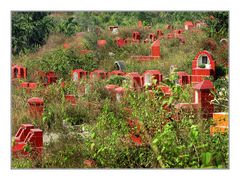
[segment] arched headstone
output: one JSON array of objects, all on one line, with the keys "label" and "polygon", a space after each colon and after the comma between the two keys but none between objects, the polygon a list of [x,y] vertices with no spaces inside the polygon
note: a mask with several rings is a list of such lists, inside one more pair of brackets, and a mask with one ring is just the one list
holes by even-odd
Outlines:
[{"label": "arched headstone", "polygon": [[124,61],[115,61],[115,66],[117,70],[125,71],[126,67],[125,69],[125,65]]}]

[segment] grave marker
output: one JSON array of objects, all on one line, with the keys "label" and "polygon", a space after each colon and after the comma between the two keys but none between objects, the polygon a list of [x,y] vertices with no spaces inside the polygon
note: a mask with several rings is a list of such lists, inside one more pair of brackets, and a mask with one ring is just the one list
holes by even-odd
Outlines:
[{"label": "grave marker", "polygon": [[194,23],[193,25],[192,21],[186,21],[184,24],[185,31],[186,30],[190,30],[194,28]]},{"label": "grave marker", "polygon": [[93,80],[106,79],[107,75],[107,73],[105,71],[101,70],[95,70],[91,72],[90,75],[90,79]]},{"label": "grave marker", "polygon": [[87,71],[85,71],[82,69],[74,69],[76,70],[72,70],[72,80],[76,82],[80,80],[81,79],[85,79],[86,81],[87,75]]},{"label": "grave marker", "polygon": [[44,107],[44,100],[42,98],[34,97],[29,99],[28,98],[28,102],[27,100],[28,104],[29,112],[31,117],[36,119],[41,118],[43,113]]},{"label": "grave marker", "polygon": [[210,53],[209,52],[204,50],[205,51],[201,51],[197,54],[192,62],[192,75],[191,79],[192,83],[196,83],[200,82],[206,77],[215,76],[215,63]]},{"label": "grave marker", "polygon": [[204,118],[208,118],[213,116],[212,115],[214,111],[214,106],[211,102],[213,99],[214,98],[212,93],[210,92],[215,88],[210,80],[205,80],[201,82],[195,85],[194,84],[193,90],[194,88],[194,103],[198,104],[198,108],[201,109],[202,113]]},{"label": "grave marker", "polygon": [[17,79],[24,78],[24,80],[27,76],[27,68],[24,67],[19,65],[13,65],[12,68],[12,79],[19,78]]}]

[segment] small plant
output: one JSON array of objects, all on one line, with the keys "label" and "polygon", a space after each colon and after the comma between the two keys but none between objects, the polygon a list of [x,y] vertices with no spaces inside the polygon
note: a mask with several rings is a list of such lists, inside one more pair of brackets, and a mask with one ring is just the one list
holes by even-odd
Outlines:
[{"label": "small plant", "polygon": [[63,118],[63,121],[65,121],[71,124],[72,125],[79,125],[83,123],[86,123],[91,121],[91,117],[90,114],[89,116],[90,112],[85,106],[85,108],[81,106],[77,106],[73,107],[72,106],[68,106],[67,108],[66,106],[65,114]]},{"label": "small plant", "polygon": [[116,85],[121,86],[124,80],[126,80],[126,78],[122,76],[111,76],[109,80],[107,80],[108,85],[109,84],[113,84]]},{"label": "small plant", "polygon": [[201,68],[205,68],[207,66],[205,64],[201,64],[197,67]]},{"label": "small plant", "polygon": [[229,100],[229,94],[228,83],[228,79],[227,77],[223,77],[218,79],[214,82],[215,90],[211,92],[214,96],[214,98],[212,102],[215,106],[216,110],[226,112],[228,112]]}]

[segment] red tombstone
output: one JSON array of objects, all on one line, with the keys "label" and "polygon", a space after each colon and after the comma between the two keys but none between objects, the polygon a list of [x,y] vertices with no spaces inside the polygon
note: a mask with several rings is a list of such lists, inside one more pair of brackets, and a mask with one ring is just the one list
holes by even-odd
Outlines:
[{"label": "red tombstone", "polygon": [[140,90],[142,87],[142,79],[140,75],[139,76],[138,72],[130,72],[132,73],[128,73],[127,76],[128,77],[130,78],[130,88],[132,88],[136,90]]},{"label": "red tombstone", "polygon": [[180,44],[185,44],[186,41],[184,36],[181,34],[177,36],[178,40],[179,40]]},{"label": "red tombstone", "polygon": [[124,46],[125,42],[124,43],[124,39],[120,38],[116,38],[116,42],[118,47],[120,47]]},{"label": "red tombstone", "polygon": [[95,70],[90,73],[90,77],[92,80],[105,79],[106,79],[107,75],[107,73],[105,71],[101,70]]},{"label": "red tombstone", "polygon": [[38,85],[37,83],[24,82],[20,84],[21,87],[27,89],[36,89]]},{"label": "red tombstone", "polygon": [[148,70],[144,72],[143,75],[143,86],[151,86],[153,85],[153,81],[156,81],[156,84],[154,85],[159,85],[160,82],[162,82],[162,75],[160,71],[156,70]]},{"label": "red tombstone", "polygon": [[110,94],[112,99],[115,99],[116,95],[115,89],[119,87],[119,86],[111,84],[107,85],[106,84],[105,88],[109,94]]},{"label": "red tombstone", "polygon": [[23,88],[28,88],[29,86],[29,82],[23,82],[19,85]]},{"label": "red tombstone", "polygon": [[85,71],[82,69],[74,69],[76,70],[72,70],[72,80],[75,81],[75,82],[80,80],[81,79],[86,79],[87,77],[87,71]]},{"label": "red tombstone", "polygon": [[28,103],[30,115],[33,118],[38,118],[42,117],[43,112],[44,108],[44,103],[43,99],[37,97],[33,97],[33,98],[28,99]]},{"label": "red tombstone", "polygon": [[165,26],[165,29],[170,30],[174,29],[173,28],[173,26],[168,24]]},{"label": "red tombstone", "polygon": [[210,134],[212,137],[215,133],[219,133],[223,134],[227,133],[229,128],[227,127],[229,126],[210,126]]},{"label": "red tombstone", "polygon": [[188,73],[180,71],[181,72],[177,72],[178,76],[179,76],[178,80],[178,84],[182,85],[181,86],[186,84],[190,84],[191,82],[191,77]]},{"label": "red tombstone", "polygon": [[171,94],[171,90],[169,86],[161,85],[159,86],[158,86],[164,95],[165,96],[170,96]]},{"label": "red tombstone", "polygon": [[132,133],[131,135],[131,139],[135,144],[139,146],[142,145],[142,139],[140,135],[136,135]]},{"label": "red tombstone", "polygon": [[113,75],[122,76],[126,75],[125,74],[123,71],[119,70],[115,70],[108,73],[108,75],[109,77]]},{"label": "red tombstone", "polygon": [[69,49],[70,47],[71,46],[67,43],[64,43],[63,47],[65,48],[63,49]]},{"label": "red tombstone", "polygon": [[88,160],[84,160],[84,166],[88,168],[91,168],[96,166],[96,162],[94,160],[90,159]]},{"label": "red tombstone", "polygon": [[132,40],[130,38],[126,38],[125,40],[124,38],[124,44],[131,44]]},{"label": "red tombstone", "polygon": [[29,89],[36,89],[38,85],[37,83],[29,83]]},{"label": "red tombstone", "polygon": [[99,48],[104,48],[106,46],[107,42],[106,40],[99,40],[98,39],[97,44]]},{"label": "red tombstone", "polygon": [[174,30],[173,33],[175,37],[179,37],[181,35],[183,35],[181,34],[185,31],[182,29],[177,29],[179,30]]},{"label": "red tombstone", "polygon": [[161,57],[160,56],[160,40],[159,39],[157,40],[156,41],[152,43],[151,48],[151,56]]},{"label": "red tombstone", "polygon": [[16,134],[14,139],[15,141],[15,143],[22,142],[23,142],[30,131],[30,130],[34,128],[34,125],[30,124],[22,124],[20,128],[18,130]]},{"label": "red tombstone", "polygon": [[119,87],[119,86],[112,84],[108,84],[110,85],[106,85],[105,88],[108,92],[115,92],[115,89]]},{"label": "red tombstone", "polygon": [[192,21],[186,21],[184,24],[185,31],[186,30],[192,30],[190,29],[194,28],[194,23],[193,25]]},{"label": "red tombstone", "polygon": [[12,79],[19,78],[17,79],[24,78],[24,80],[27,76],[27,69],[25,67],[17,65],[13,65],[12,68]]},{"label": "red tombstone", "polygon": [[203,27],[207,27],[207,24],[201,21],[196,21],[195,23],[195,27],[199,29],[201,29]]},{"label": "red tombstone", "polygon": [[198,104],[198,108],[201,109],[202,113],[203,113],[203,117],[208,118],[212,117],[212,115],[214,111],[214,105],[210,103],[213,99],[214,98],[212,93],[210,92],[215,88],[210,80],[205,80],[197,84],[193,87],[194,91],[194,103],[197,104]]},{"label": "red tombstone", "polygon": [[61,88],[64,88],[65,86],[64,80],[62,83],[61,81]]},{"label": "red tombstone", "polygon": [[149,40],[150,38],[151,42],[154,42],[157,38],[155,34],[154,33],[150,33],[149,36]]},{"label": "red tombstone", "polygon": [[142,145],[142,139],[140,135],[141,129],[141,125],[138,119],[133,119],[135,120],[128,119],[128,121],[127,121],[130,128],[131,138],[132,141],[137,145]]},{"label": "red tombstone", "polygon": [[27,94],[28,93],[32,91],[30,90],[36,89],[38,85],[39,84],[35,83],[24,82],[20,84],[20,87],[26,89]]},{"label": "red tombstone", "polygon": [[135,42],[139,42],[140,40],[140,33],[136,31],[132,33],[132,41]]},{"label": "red tombstone", "polygon": [[30,144],[36,148],[42,148],[43,146],[43,131],[39,129],[31,129],[26,138],[24,141],[25,143],[29,142]]},{"label": "red tombstone", "polygon": [[139,134],[140,133],[141,125],[138,119],[128,119],[127,122],[129,126],[132,131],[137,131],[135,132]]},{"label": "red tombstone", "polygon": [[126,88],[121,87],[119,87],[115,89],[116,99],[119,103],[124,95],[125,89]]},{"label": "red tombstone", "polygon": [[149,39],[145,39],[144,42],[145,44],[150,42],[150,40]]},{"label": "red tombstone", "polygon": [[157,38],[163,38],[164,37],[164,33],[159,29],[158,31],[157,29],[157,35],[156,33]]},{"label": "red tombstone", "polygon": [[215,76],[215,63],[210,53],[209,52],[204,50],[205,51],[200,51],[195,57],[192,63],[192,83],[196,83],[200,82],[205,78],[203,77]]},{"label": "red tombstone", "polygon": [[174,37],[174,33],[170,32],[172,33],[168,33],[166,37],[168,38],[166,39],[173,39]]},{"label": "red tombstone", "polygon": [[151,48],[151,55],[147,56],[132,56],[132,58],[137,59],[137,60],[142,62],[147,61],[156,60],[160,58],[160,41],[159,39],[157,40],[156,41],[152,43]]},{"label": "red tombstone", "polygon": [[[27,156],[30,153],[25,151],[25,146],[29,145],[31,150],[31,154],[33,158],[37,158],[40,156],[41,158],[43,147],[43,134],[42,130],[38,129],[36,129],[32,128],[28,133],[26,137],[25,137],[23,141],[16,143],[12,148],[13,156],[15,157],[19,157],[19,155]],[[36,156],[37,154],[37,157]]]},{"label": "red tombstone", "polygon": [[142,21],[138,21],[138,28],[142,28],[143,26]]},{"label": "red tombstone", "polygon": [[46,73],[45,72],[44,79],[44,84],[45,86],[53,83],[56,83],[57,79],[57,78],[54,71],[50,71]]},{"label": "red tombstone", "polygon": [[76,100],[74,95],[65,95],[65,100],[73,105],[76,105]]}]

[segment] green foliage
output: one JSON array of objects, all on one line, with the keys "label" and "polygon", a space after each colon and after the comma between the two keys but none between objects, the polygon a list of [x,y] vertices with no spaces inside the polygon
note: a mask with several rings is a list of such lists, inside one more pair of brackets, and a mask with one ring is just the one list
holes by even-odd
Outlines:
[{"label": "green foliage", "polygon": [[96,126],[91,130],[95,133],[91,137],[86,143],[87,156],[92,157],[96,162],[98,167],[128,168],[153,167],[153,154],[148,147],[141,147],[137,148],[132,146],[128,141],[128,132],[129,130],[126,123],[126,120],[123,119],[123,115],[121,109],[117,107],[110,104],[108,100],[103,104],[102,111],[98,118]]},{"label": "green foliage", "polygon": [[228,77],[224,77],[217,79],[214,83],[215,90],[213,91],[212,92],[214,96],[214,98],[212,102],[215,106],[216,110],[217,110],[221,112],[228,112],[229,106],[229,92],[228,81]]},{"label": "green foliage", "polygon": [[20,53],[27,53],[27,52],[36,50],[39,46],[41,46],[45,43],[53,25],[51,19],[48,15],[50,13],[46,12],[13,12],[12,15],[12,52],[14,55],[18,55]]},{"label": "green foliage", "polygon": [[83,123],[88,123],[93,120],[93,118],[89,108],[83,107],[81,106],[83,105],[77,105],[73,107],[71,106],[67,106],[64,112],[64,114],[63,121],[64,121],[71,124],[72,125],[79,125]]},{"label": "green foliage", "polygon": [[121,86],[124,80],[126,80],[126,78],[122,76],[112,76],[108,79],[110,80],[107,80],[107,83],[110,84],[114,84],[120,86]]},{"label": "green foliage", "polygon": [[[227,150],[225,150],[229,147],[225,144],[228,140],[227,136],[222,136],[220,141],[219,135],[212,138],[206,131],[202,129],[200,123],[194,125],[192,120],[183,119],[179,122],[173,122],[165,125],[163,131],[159,132],[155,137],[152,143],[158,148],[159,155],[158,156],[158,160],[161,159],[165,167],[172,168],[194,167],[197,168],[201,167],[204,168],[210,168],[217,167],[222,168],[228,166]],[[221,145],[223,151],[218,151],[214,150],[216,147],[217,149],[221,140],[224,144]],[[179,129],[181,126],[182,130]],[[218,159],[221,157],[221,160]]]},{"label": "green foliage", "polygon": [[216,79],[218,79],[218,78],[226,76],[228,73],[228,68],[223,65],[219,64],[220,65],[216,65],[216,70],[215,68],[216,74]]},{"label": "green foliage", "polygon": [[12,167],[15,168],[19,168],[17,169],[22,168],[32,168],[33,166],[33,162],[29,159],[23,158],[19,159],[13,158],[12,161]]},{"label": "green foliage", "polygon": [[54,27],[53,32],[62,33],[67,36],[71,36],[77,33],[78,31],[79,33],[80,28],[76,19],[74,16],[70,16],[72,17],[60,18],[52,18],[54,22],[55,26]]},{"label": "green foliage", "polygon": [[59,76],[64,78],[69,77],[71,70],[79,68],[81,68],[87,71],[91,71],[97,67],[96,61],[94,61],[94,55],[92,54],[81,55],[74,49],[66,49],[61,48],[54,50],[45,54],[44,55],[40,60],[35,60],[37,61],[28,60],[31,62],[27,63],[30,66],[38,67],[40,71],[41,70],[46,72],[51,71],[53,71],[59,75]]},{"label": "green foliage", "polygon": [[[217,38],[219,35],[222,38],[227,38],[228,36],[228,29],[229,13],[227,12],[222,11],[218,12],[208,12],[209,16],[210,17],[206,18],[206,23],[208,24],[208,28],[209,36],[212,37]],[[219,38],[218,40],[220,40]]]},{"label": "green foliage", "polygon": [[202,64],[197,67],[201,68],[205,68],[207,66],[204,64]]}]

